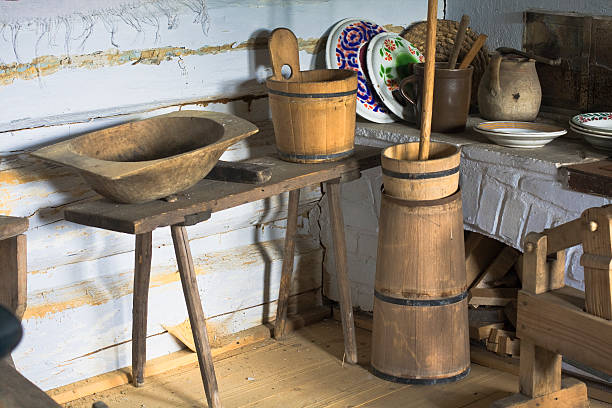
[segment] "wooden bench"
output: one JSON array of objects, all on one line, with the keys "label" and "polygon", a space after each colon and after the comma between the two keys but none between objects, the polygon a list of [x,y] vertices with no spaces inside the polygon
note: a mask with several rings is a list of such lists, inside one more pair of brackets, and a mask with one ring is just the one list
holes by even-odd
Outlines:
[{"label": "wooden bench", "polygon": [[[566,407],[589,407],[585,383],[570,379],[562,381],[561,374],[562,355],[608,374],[612,374],[612,205],[586,210],[580,218],[540,233],[530,232],[525,239],[523,265],[523,287],[518,296],[517,336],[521,339],[520,348],[520,393],[495,402],[493,407],[536,407],[543,408]],[[581,244],[584,251],[581,260],[585,274],[585,292],[564,286],[565,249]]]},{"label": "wooden bench", "polygon": [[120,204],[100,199],[71,206],[65,210],[64,216],[66,220],[81,224],[135,235],[135,268],[133,301],[132,358],[132,382],[137,386],[143,383],[143,374],[146,357],[147,304],[152,250],[152,231],[159,227],[170,226],[182,285],[198,356],[200,369],[209,407],[221,407],[202,305],[198,292],[195,272],[186,227],[207,220],[211,213],[289,192],[288,215],[281,280],[274,331],[275,338],[282,338],[285,333],[287,309],[292,272],[300,188],[325,182],[327,190],[344,334],[346,362],[357,363],[357,354],[353,316],[347,272],[346,251],[343,217],[340,205],[340,183],[360,178],[360,171],[380,165],[380,148],[356,146],[354,157],[342,161],[316,164],[300,164],[285,162],[273,156],[256,159],[256,163],[270,168],[272,172],[270,180],[261,184],[249,184],[205,179],[192,188],[177,195],[171,201],[158,200],[142,204]]}]

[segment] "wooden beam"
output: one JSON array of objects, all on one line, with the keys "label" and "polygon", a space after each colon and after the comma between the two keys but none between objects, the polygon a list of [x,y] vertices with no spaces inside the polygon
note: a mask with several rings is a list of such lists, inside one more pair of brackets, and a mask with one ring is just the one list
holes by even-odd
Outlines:
[{"label": "wooden beam", "polygon": [[560,225],[553,228],[547,229],[544,230],[543,234],[548,236],[547,246],[548,254],[552,254],[565,249],[582,244],[582,233],[584,226],[584,221],[582,217],[577,219]]},{"label": "wooden beam", "polygon": [[521,394],[515,394],[511,396],[495,402],[491,405],[491,408],[589,408],[589,403],[587,393],[587,389],[585,384],[575,379],[568,378],[563,380],[563,387],[559,390],[553,393],[531,399]]},{"label": "wooden beam", "polygon": [[518,320],[517,335],[521,340],[528,339],[540,346],[607,373],[612,373],[612,321],[597,317],[583,311],[581,306],[585,303],[581,297],[582,292],[571,288],[563,289],[537,295],[532,294],[523,290],[518,293]]},{"label": "wooden beam", "polygon": [[490,238],[478,233],[473,232],[468,235],[465,245],[466,267],[466,279],[468,287],[471,287],[480,274],[489,266],[504,246],[504,244],[494,239]]},{"label": "wooden beam", "polygon": [[473,287],[478,288],[488,288],[493,287],[492,283],[503,278],[517,261],[518,257],[520,256],[520,252],[513,248],[508,246],[506,246],[496,257],[481,276],[474,283]]},{"label": "wooden beam", "polygon": [[473,288],[469,290],[470,296],[469,304],[479,306],[504,306],[517,298],[518,288]]}]

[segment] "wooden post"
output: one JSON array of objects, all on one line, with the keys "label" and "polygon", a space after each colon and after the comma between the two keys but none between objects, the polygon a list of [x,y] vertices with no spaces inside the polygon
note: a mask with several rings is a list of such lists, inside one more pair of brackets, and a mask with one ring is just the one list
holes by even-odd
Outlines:
[{"label": "wooden post", "polygon": [[[521,353],[520,365],[519,388],[521,393],[529,397],[535,398],[561,390],[561,355],[537,346],[529,339],[521,338],[520,355]],[[559,281],[558,277],[552,277],[546,261],[547,257],[547,235],[531,232],[525,239],[525,252],[523,258],[523,276],[522,287],[524,291],[534,294],[540,294],[556,288]],[[559,268],[550,268],[559,273]]]},{"label": "wooden post", "polygon": [[419,154],[419,160],[428,160],[429,156],[429,144],[430,140],[433,102],[433,98],[435,67],[437,16],[437,0],[428,0],[427,31],[424,80],[424,93],[423,91]]},{"label": "wooden post", "polygon": [[525,240],[525,252],[523,256],[523,270],[522,289],[533,294],[540,294],[551,290],[558,289],[564,286],[564,250],[557,251],[557,260],[550,265],[547,262],[548,244],[547,235],[533,232],[528,234]]},{"label": "wooden post", "polygon": [[584,254],[581,259],[581,263],[584,267],[585,279],[586,312],[612,321],[612,205],[603,207],[590,209],[584,212],[583,217],[585,219],[586,229],[583,234],[583,242]]},{"label": "wooden post", "polygon": [[211,351],[206,327],[206,323],[198,290],[196,276],[192,256],[190,250],[188,237],[185,226],[176,224],[171,226],[171,232],[173,241],[182,285],[197,353],[200,370],[209,408],[221,408],[221,404],[213,363]]},{"label": "wooden post", "polygon": [[26,264],[27,248],[27,240],[25,235],[21,234],[6,239],[0,240],[0,283],[0,303],[6,307],[21,320],[26,309],[27,297],[27,268]]},{"label": "wooden post", "polygon": [[343,216],[340,204],[340,185],[339,180],[333,180],[326,183],[328,198],[328,202],[333,242],[337,282],[340,299],[340,308],[341,312],[345,347],[346,361],[352,364],[357,364],[358,360],[353,313],[348,276],[346,247]]},{"label": "wooden post", "polygon": [[[0,303],[7,308],[21,321],[26,308],[27,300],[27,242],[26,235],[20,234],[0,241]],[[5,359],[10,366],[15,367],[12,358],[9,354]]]},{"label": "wooden post", "polygon": [[289,191],[287,227],[284,246],[284,250],[281,279],[277,304],[277,310],[274,331],[274,337],[277,339],[284,337],[286,328],[287,307],[291,286],[294,258],[295,238],[297,227],[298,207],[299,203],[300,189]]},{"label": "wooden post", "polygon": [[520,348],[520,357],[519,388],[520,392],[529,397],[536,398],[561,390],[561,365],[562,357],[558,354],[537,346],[531,341],[527,339],[521,339]]},{"label": "wooden post", "polygon": [[132,339],[132,381],[134,386],[138,387],[144,383],[144,368],[146,361],[146,345],[147,323],[148,296],[150,277],[152,249],[152,232],[136,235],[135,252],[135,266],[133,296],[133,308],[132,312],[133,316]]}]

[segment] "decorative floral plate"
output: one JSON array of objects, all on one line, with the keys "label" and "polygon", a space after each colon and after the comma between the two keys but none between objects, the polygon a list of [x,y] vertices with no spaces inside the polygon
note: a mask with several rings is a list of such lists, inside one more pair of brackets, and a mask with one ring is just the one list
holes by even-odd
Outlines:
[{"label": "decorative floral plate", "polygon": [[405,120],[414,121],[415,117],[414,109],[411,104],[404,106],[395,98],[393,92],[399,90],[399,84],[402,79],[412,74],[412,64],[425,61],[423,54],[413,45],[395,33],[382,33],[375,36],[370,42],[368,46],[366,59],[369,78],[376,92],[386,106],[396,115]]},{"label": "decorative floral plate", "polygon": [[571,122],[576,125],[584,128],[598,131],[612,134],[612,112],[601,112],[597,113],[590,113],[580,114],[572,117]]},{"label": "decorative floral plate", "polygon": [[369,40],[379,33],[385,32],[384,28],[372,22],[363,19],[349,18],[339,22],[332,28],[327,41],[326,58],[326,64],[328,69],[349,69],[358,72],[357,107],[357,114],[371,121],[379,123],[388,123],[396,121],[380,99],[369,82],[366,64],[366,51]]}]

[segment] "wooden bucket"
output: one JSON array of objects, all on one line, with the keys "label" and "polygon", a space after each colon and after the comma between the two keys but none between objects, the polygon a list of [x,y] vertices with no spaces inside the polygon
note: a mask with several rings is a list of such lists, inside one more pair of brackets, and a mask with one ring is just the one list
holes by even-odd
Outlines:
[{"label": "wooden bucket", "polygon": [[267,80],[269,99],[278,152],[281,159],[294,162],[310,163],[342,160],[353,153],[356,109],[357,74],[349,70],[314,70],[300,72],[299,80],[284,80],[274,76]]},{"label": "wooden bucket", "polygon": [[422,161],[418,160],[419,142],[413,142],[389,147],[383,151],[381,161],[383,176],[383,183],[387,194],[394,197],[409,200],[434,200],[453,195],[458,189],[460,157],[460,148],[450,144],[431,142],[429,159]]},{"label": "wooden bucket", "polygon": [[374,374],[390,381],[412,384],[432,384],[456,381],[466,376],[470,368],[467,304],[467,291],[464,256],[463,224],[461,192],[457,191],[451,196],[435,200],[421,201],[409,201],[391,197],[383,191],[379,223],[379,238],[375,287],[371,361]]}]

